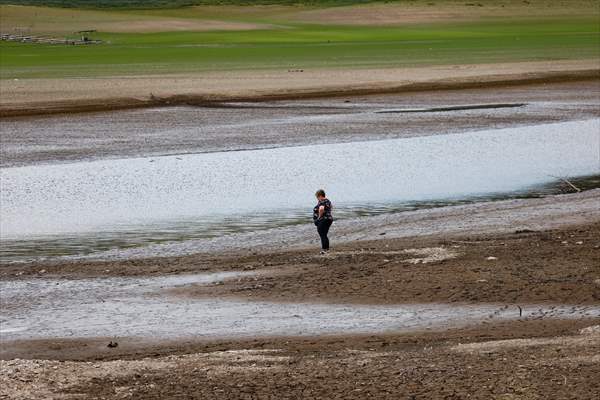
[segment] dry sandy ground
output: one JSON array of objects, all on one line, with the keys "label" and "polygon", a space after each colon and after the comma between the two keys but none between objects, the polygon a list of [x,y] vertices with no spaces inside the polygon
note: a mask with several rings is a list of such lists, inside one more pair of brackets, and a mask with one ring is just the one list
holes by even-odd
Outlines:
[{"label": "dry sandy ground", "polygon": [[268,24],[258,24],[243,22],[215,20],[198,16],[198,18],[179,18],[156,15],[144,15],[144,13],[129,13],[110,11],[87,10],[63,8],[29,7],[10,5],[1,5],[0,10],[0,24],[3,33],[22,32],[34,35],[71,35],[76,31],[92,29],[103,32],[127,33],[132,32],[142,33],[151,32],[196,31],[225,30],[240,30],[263,29],[269,28]]},{"label": "dry sandy ground", "polygon": [[531,0],[527,1],[511,0],[487,1],[473,1],[437,2],[433,1],[411,2],[400,4],[391,4],[381,3],[300,11],[292,15],[291,19],[306,22],[312,22],[347,25],[392,25],[418,23],[453,22],[478,19],[487,19],[507,17],[528,17],[578,15],[600,11],[593,1],[585,0],[581,1]]},{"label": "dry sandy ground", "polygon": [[0,25],[4,33],[26,29],[29,34],[69,35],[80,30],[94,29],[103,32],[151,32],[266,29],[273,26],[263,23],[245,22],[255,20],[270,20],[282,27],[289,23],[306,23],[379,26],[466,21],[482,19],[547,17],[572,15],[577,16],[600,12],[594,0],[531,0],[527,1],[513,0],[482,0],[475,2],[453,1],[431,2],[427,1],[387,4],[381,3],[340,7],[284,6],[276,5],[254,6],[198,6],[172,10],[137,10],[117,11],[35,7],[8,5],[0,6]]},{"label": "dry sandy ground", "polygon": [[510,84],[543,83],[576,80],[597,80],[600,75],[600,59],[567,61],[550,61],[472,65],[457,65],[408,68],[354,69],[310,69],[298,71],[270,70],[208,72],[188,75],[107,77],[103,78],[1,80],[0,85],[0,116],[26,115],[64,112],[93,111],[181,104],[206,104],[227,101],[291,99],[432,90],[499,86]]}]

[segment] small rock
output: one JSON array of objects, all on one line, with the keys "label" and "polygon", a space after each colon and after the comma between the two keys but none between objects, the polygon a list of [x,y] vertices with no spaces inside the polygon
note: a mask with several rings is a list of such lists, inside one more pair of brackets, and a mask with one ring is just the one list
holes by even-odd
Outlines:
[{"label": "small rock", "polygon": [[517,234],[534,233],[536,231],[529,229],[519,229],[521,230],[517,230],[516,229],[515,234]]},{"label": "small rock", "polygon": [[568,241],[562,241],[561,244],[568,244]]},{"label": "small rock", "polygon": [[579,334],[586,335],[600,334],[600,325],[594,325],[581,329]]},{"label": "small rock", "polygon": [[47,272],[45,269],[43,269],[37,272],[40,274],[43,274]]},{"label": "small rock", "polygon": [[106,346],[109,348],[114,348],[118,347],[118,343],[116,342],[110,341],[108,345]]},{"label": "small rock", "polygon": [[577,241],[576,244],[578,245],[582,245],[583,243],[583,241]]},{"label": "small rock", "polygon": [[489,256],[485,258],[487,259],[485,260],[495,260],[499,259],[497,257]]}]

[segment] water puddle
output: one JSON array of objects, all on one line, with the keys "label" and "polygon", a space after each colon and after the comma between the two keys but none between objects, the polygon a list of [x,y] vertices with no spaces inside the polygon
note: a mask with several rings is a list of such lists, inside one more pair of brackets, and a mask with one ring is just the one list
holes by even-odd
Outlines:
[{"label": "water puddle", "polygon": [[600,119],[425,137],[229,152],[95,161],[7,168],[0,169],[0,230],[2,234],[0,262],[10,262],[69,255],[84,255],[109,250],[215,237],[309,223],[315,188],[325,187],[336,204],[336,218],[341,219],[480,201],[536,196],[559,192],[563,184],[554,177],[587,177],[573,182],[584,187],[598,187],[600,170]]},{"label": "water puddle", "polygon": [[[148,338],[217,337],[245,337],[250,336],[343,334],[442,328],[480,323],[485,320],[520,318],[517,306],[424,304],[385,306],[362,306],[358,305],[254,302],[216,299],[193,299],[168,295],[166,289],[193,284],[205,284],[252,274],[252,272],[239,273],[222,273],[154,278],[118,278],[71,280],[36,279],[2,282],[0,294],[3,306],[0,317],[2,341],[25,339],[64,337],[131,336]],[[596,306],[523,305],[522,318],[579,318],[600,316],[600,308]]]}]

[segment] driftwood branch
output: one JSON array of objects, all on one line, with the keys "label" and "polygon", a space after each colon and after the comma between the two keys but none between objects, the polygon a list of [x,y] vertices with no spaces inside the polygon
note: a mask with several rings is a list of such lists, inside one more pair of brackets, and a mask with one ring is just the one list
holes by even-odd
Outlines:
[{"label": "driftwood branch", "polygon": [[576,186],[571,182],[565,178],[564,178],[551,175],[550,176],[556,179],[558,179],[565,183],[575,190],[577,192],[581,192],[582,190]]}]

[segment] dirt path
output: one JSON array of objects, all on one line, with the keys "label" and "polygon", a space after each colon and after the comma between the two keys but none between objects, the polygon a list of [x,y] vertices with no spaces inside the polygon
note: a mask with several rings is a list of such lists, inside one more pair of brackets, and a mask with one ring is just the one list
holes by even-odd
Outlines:
[{"label": "dirt path", "polygon": [[600,76],[600,59],[557,61],[438,66],[413,68],[359,69],[316,69],[287,71],[273,70],[210,72],[188,75],[107,77],[100,78],[1,80],[0,117],[153,107],[169,105],[205,105],[231,101],[260,101],[406,92],[430,90],[470,88],[571,81],[597,81]]}]

